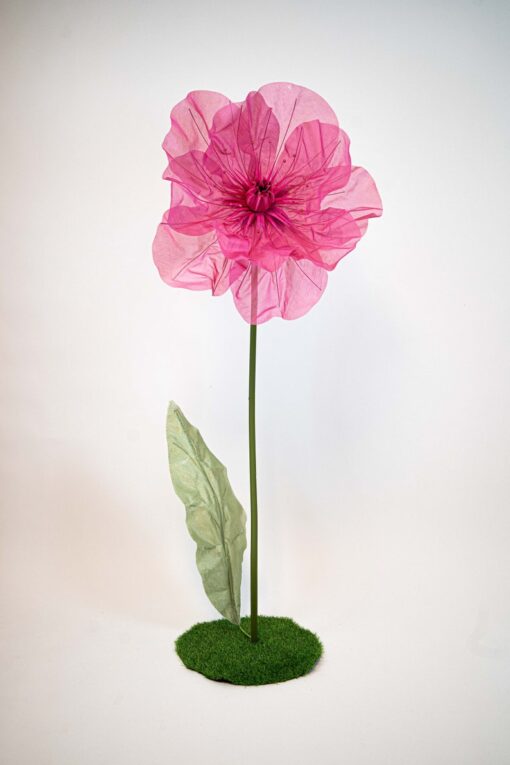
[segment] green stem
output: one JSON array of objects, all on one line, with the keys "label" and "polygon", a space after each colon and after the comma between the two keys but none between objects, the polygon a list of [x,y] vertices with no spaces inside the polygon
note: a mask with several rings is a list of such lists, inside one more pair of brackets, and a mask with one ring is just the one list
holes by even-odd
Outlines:
[{"label": "green stem", "polygon": [[250,324],[249,391],[249,448],[250,482],[251,523],[250,564],[250,593],[251,615],[250,619],[251,631],[251,642],[255,643],[258,639],[258,577],[257,573],[258,557],[258,538],[257,497],[256,468],[255,423],[255,385],[257,324]]}]

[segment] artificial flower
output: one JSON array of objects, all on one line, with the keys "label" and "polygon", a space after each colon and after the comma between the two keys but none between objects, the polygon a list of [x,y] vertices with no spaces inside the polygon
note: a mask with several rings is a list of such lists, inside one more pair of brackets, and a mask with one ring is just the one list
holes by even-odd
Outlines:
[{"label": "artificial flower", "polygon": [[163,280],[170,285],[195,290],[209,289],[216,296],[231,290],[237,310],[249,324],[259,324],[277,316],[287,319],[298,319],[313,307],[325,291],[327,275],[345,255],[352,251],[367,229],[368,219],[382,214],[381,202],[375,183],[367,171],[350,163],[349,140],[328,103],[313,91],[290,83],[271,83],[249,93],[244,102],[234,103],[218,92],[193,91],[171,111],[171,127],[162,144],[169,161],[163,177],[171,182],[171,204],[157,230],[153,246],[154,261]]}]

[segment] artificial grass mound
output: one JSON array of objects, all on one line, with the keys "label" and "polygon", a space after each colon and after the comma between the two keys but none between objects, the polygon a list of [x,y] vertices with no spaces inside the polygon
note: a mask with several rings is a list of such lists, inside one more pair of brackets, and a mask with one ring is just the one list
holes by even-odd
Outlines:
[{"label": "artificial grass mound", "polygon": [[[291,618],[283,617],[258,616],[259,640],[254,644],[238,627],[223,619],[196,624],[178,638],[175,643],[176,651],[186,667],[196,671],[213,680],[224,681],[238,685],[260,685],[286,681],[306,674],[312,670],[322,654],[322,644],[315,634],[299,626]],[[250,618],[245,616],[240,622],[247,633],[250,629]]]}]

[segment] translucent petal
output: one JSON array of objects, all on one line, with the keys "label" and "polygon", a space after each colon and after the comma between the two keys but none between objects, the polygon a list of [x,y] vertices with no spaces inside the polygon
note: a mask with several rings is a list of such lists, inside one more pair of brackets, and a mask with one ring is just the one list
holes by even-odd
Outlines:
[{"label": "translucent petal", "polygon": [[299,318],[308,312],[322,296],[327,283],[327,272],[309,261],[287,258],[276,271],[271,272],[250,263],[237,263],[231,270],[232,292],[237,309],[245,321],[252,324],[261,324],[275,317],[291,320]]},{"label": "translucent petal", "polygon": [[171,207],[167,213],[166,223],[176,231],[185,234],[193,236],[198,236],[209,232],[214,229],[214,210],[206,206],[195,206],[177,205]]},{"label": "translucent petal", "polygon": [[162,279],[169,285],[194,290],[205,290],[210,289],[213,295],[221,295],[230,287],[230,278],[229,273],[231,261],[227,260],[221,252],[214,233],[196,237],[180,234],[170,227],[164,220],[158,227],[153,244],[153,258]]},{"label": "translucent petal", "polygon": [[334,112],[327,102],[319,95],[310,89],[287,82],[277,82],[264,85],[258,91],[266,103],[272,110],[281,128],[282,133],[281,138],[283,144],[289,134],[301,123],[314,120],[333,125],[338,125],[338,121]]},{"label": "translucent petal", "polygon": [[230,102],[223,94],[211,91],[192,91],[171,110],[171,128],[163,142],[163,148],[169,157],[179,157],[193,150],[205,151],[209,144],[208,133],[215,115],[219,109]]},{"label": "translucent petal", "polygon": [[214,118],[213,127],[210,133],[211,145],[208,151],[208,156],[223,159],[225,168],[234,174],[249,181],[260,180],[268,176],[274,163],[279,142],[280,125],[272,111],[258,92],[250,92],[243,104],[230,104],[222,108]]},{"label": "translucent petal", "polygon": [[336,125],[332,125],[313,120],[299,125],[286,140],[275,170],[275,177],[279,185],[289,189],[288,196],[294,191],[297,197],[315,195],[320,199],[326,192],[342,186],[348,179],[351,167],[348,136]]}]

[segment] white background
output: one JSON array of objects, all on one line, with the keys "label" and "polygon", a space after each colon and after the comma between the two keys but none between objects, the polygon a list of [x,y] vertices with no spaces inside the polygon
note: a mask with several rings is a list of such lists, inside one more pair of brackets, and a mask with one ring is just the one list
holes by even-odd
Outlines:
[{"label": "white background", "polygon": [[[510,761],[509,392],[509,247],[509,6],[504,2],[350,2],[196,2],[17,2],[3,2],[1,57],[2,375],[2,659],[0,755],[1,765],[224,765],[265,763],[375,765],[504,765]],[[330,102],[352,140],[352,159],[372,172],[385,206],[354,253],[339,264],[320,303],[295,323],[273,320],[260,328],[257,383],[260,514],[260,599],[262,613],[287,615],[320,634],[326,655],[311,676],[281,685],[247,689],[212,683],[180,666],[172,640],[195,622],[215,618],[195,569],[194,548],[168,477],[164,424],[167,401],[173,397],[228,468],[235,491],[248,509],[247,403],[248,329],[228,296],[173,290],[162,283],[151,260],[151,241],[169,197],[161,145],[171,107],[191,89],[214,89],[241,101],[249,90],[279,79],[314,88]],[[248,569],[245,565],[244,610],[248,609]]]}]

